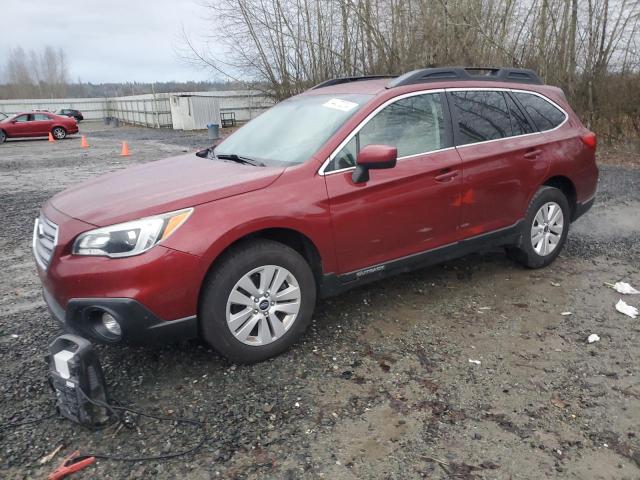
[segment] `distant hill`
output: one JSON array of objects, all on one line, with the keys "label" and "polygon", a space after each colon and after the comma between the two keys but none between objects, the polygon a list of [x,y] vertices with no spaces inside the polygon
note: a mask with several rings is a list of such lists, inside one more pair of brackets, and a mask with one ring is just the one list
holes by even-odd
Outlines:
[{"label": "distant hill", "polygon": [[[80,98],[103,97],[112,97],[153,93],[159,93],[226,90],[239,90],[246,89],[248,85],[238,82],[197,82],[158,82],[154,84],[137,82],[117,83],[73,83],[66,86],[66,93],[59,98]],[[12,99],[25,98],[23,90],[9,84],[0,84],[0,99]],[[28,98],[50,98],[45,95],[38,95],[36,88]]]}]

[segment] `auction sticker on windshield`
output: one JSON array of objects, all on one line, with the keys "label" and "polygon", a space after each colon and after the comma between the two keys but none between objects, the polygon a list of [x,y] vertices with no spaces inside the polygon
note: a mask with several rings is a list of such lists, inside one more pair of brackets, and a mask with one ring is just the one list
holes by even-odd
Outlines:
[{"label": "auction sticker on windshield", "polygon": [[347,112],[358,106],[358,104],[353,102],[335,98],[333,98],[323,104],[324,107],[336,109],[342,111]]}]

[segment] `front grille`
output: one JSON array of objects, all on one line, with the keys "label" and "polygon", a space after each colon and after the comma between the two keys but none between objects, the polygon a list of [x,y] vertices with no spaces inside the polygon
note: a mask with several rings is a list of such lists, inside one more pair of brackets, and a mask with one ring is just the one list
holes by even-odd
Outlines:
[{"label": "front grille", "polygon": [[57,243],[58,231],[58,226],[49,220],[41,214],[39,218],[35,221],[33,236],[33,247],[35,259],[42,268],[46,270],[51,260],[54,249]]}]

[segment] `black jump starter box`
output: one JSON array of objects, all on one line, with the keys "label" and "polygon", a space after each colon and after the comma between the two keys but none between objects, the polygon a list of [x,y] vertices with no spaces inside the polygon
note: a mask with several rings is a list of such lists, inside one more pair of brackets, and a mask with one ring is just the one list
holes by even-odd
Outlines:
[{"label": "black jump starter box", "polygon": [[107,390],[103,372],[97,355],[90,341],[76,335],[66,334],[58,337],[51,344],[46,358],[49,368],[49,382],[56,395],[56,407],[60,414],[72,421],[92,429],[104,427],[115,420],[106,406],[108,402]]}]

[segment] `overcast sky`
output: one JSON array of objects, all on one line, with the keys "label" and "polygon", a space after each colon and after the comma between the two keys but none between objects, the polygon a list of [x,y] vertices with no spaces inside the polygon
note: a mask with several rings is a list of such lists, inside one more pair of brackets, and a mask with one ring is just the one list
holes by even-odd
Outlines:
[{"label": "overcast sky", "polygon": [[175,52],[181,45],[180,39],[182,26],[188,31],[197,35],[206,25],[202,18],[206,13],[196,0],[26,0],[0,0],[0,15],[2,19],[0,30],[0,65],[4,65],[9,47],[21,46],[27,50],[40,50],[47,45],[63,48],[67,54],[72,81],[79,79],[85,82],[163,81],[214,80],[212,73],[184,64]]}]

